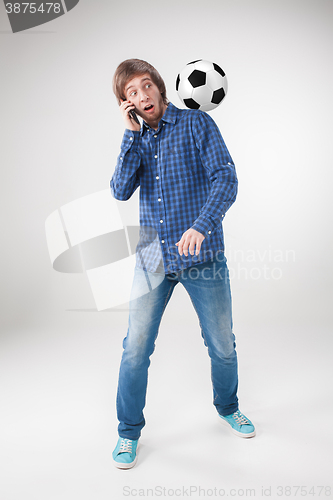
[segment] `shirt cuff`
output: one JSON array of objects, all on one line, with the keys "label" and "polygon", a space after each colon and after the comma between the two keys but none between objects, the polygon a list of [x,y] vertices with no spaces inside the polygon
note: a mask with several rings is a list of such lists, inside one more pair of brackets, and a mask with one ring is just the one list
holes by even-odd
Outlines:
[{"label": "shirt cuff", "polygon": [[[203,217],[201,216],[196,220],[192,226],[192,229],[194,229],[199,232],[205,236],[205,238],[209,237],[213,231],[217,228],[217,225],[216,220],[214,221],[209,218]],[[224,213],[221,218],[221,223],[224,217]]]},{"label": "shirt cuff", "polygon": [[193,229],[199,232],[205,236],[205,238],[210,235],[214,228],[210,221],[207,219],[202,219],[198,220],[193,224],[192,229]]},{"label": "shirt cuff", "polygon": [[126,151],[127,151],[134,146],[134,147],[139,145],[140,139],[140,131],[134,131],[129,129],[125,129],[125,130],[121,146],[121,150]]}]

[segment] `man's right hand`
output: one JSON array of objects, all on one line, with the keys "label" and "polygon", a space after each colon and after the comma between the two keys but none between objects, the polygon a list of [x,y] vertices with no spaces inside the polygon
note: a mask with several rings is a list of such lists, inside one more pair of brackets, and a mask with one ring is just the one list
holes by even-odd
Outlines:
[{"label": "man's right hand", "polygon": [[135,107],[130,101],[121,101],[120,108],[120,110],[125,123],[126,128],[135,131],[140,131],[141,126],[135,122],[135,120],[130,116],[129,111],[132,110],[134,111]]}]

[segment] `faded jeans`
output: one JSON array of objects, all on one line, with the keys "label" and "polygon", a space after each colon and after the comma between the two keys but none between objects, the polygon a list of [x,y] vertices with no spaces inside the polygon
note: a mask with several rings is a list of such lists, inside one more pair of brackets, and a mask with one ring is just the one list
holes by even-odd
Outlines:
[{"label": "faded jeans", "polygon": [[229,274],[225,257],[222,252],[214,258],[176,273],[167,274],[149,272],[136,267],[131,293],[128,332],[123,341],[123,352],[120,366],[117,395],[117,414],[119,422],[118,436],[134,440],[138,439],[145,424],[143,410],[145,405],[150,357],[153,352],[162,316],[176,285],[182,283],[189,295],[199,319],[201,333],[211,361],[211,376],[213,392],[213,403],[220,415],[229,415],[238,409],[237,389],[238,385],[237,360],[235,337],[232,330],[232,313]]}]

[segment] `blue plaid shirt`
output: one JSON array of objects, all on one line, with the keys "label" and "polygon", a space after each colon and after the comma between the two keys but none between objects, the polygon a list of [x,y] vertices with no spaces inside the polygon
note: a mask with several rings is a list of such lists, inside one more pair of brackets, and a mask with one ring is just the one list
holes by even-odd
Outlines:
[{"label": "blue plaid shirt", "polygon": [[[164,270],[165,274],[177,272],[210,259],[218,252],[224,251],[224,243],[222,223],[225,214],[236,198],[238,183],[234,165],[217,125],[208,114],[199,110],[179,109],[170,102],[155,131],[144,122],[140,131],[125,130],[115,171],[110,182],[111,192],[117,200],[128,200],[140,185],[140,228],[141,238],[137,247],[137,267],[153,272]],[[205,236],[198,256],[180,256],[176,245],[185,231],[192,227]]]}]

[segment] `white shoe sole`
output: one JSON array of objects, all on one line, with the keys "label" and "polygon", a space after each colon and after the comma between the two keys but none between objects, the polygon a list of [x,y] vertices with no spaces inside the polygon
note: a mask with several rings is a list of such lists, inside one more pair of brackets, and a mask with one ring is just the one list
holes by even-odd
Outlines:
[{"label": "white shoe sole", "polygon": [[239,437],[246,438],[256,437],[256,431],[254,430],[253,432],[249,433],[243,433],[236,430],[232,428],[232,427],[227,421],[220,417],[219,418],[223,425],[227,426],[231,432]]},{"label": "white shoe sole", "polygon": [[[137,461],[137,456],[136,454],[134,461],[130,463],[123,463],[117,462],[117,461],[113,459],[113,463],[115,466],[116,467],[120,469],[128,469],[133,468]],[[137,452],[139,445],[139,441],[137,447],[136,452]]]}]

